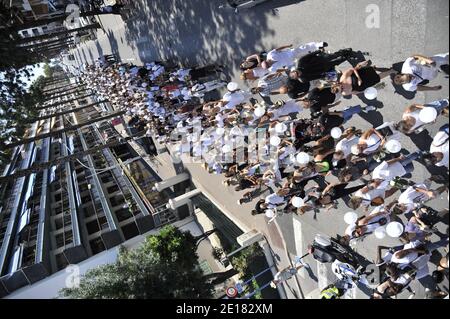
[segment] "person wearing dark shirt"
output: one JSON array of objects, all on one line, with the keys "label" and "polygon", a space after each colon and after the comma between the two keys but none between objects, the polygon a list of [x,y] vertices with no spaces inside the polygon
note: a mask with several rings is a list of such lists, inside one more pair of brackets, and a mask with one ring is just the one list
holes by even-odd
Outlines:
[{"label": "person wearing dark shirt", "polygon": [[314,128],[316,124],[312,121],[308,119],[302,119],[294,123],[293,134],[295,136],[295,140],[294,145],[296,149],[300,149],[300,148],[304,147],[304,145],[310,142],[318,140],[323,136],[320,134],[315,135]]},{"label": "person wearing dark shirt", "polygon": [[266,60],[267,56],[267,53],[265,52],[260,52],[262,53],[252,55],[246,58],[240,65],[240,69],[244,71],[244,70],[248,70],[256,68],[257,66],[261,64],[261,62]]},{"label": "person wearing dark shirt", "polygon": [[354,181],[356,181],[366,175],[370,172],[369,167],[370,169],[370,166],[366,160],[362,159],[358,159],[347,162],[347,166],[342,169],[338,172],[337,176],[340,182],[344,183],[348,183]]},{"label": "person wearing dark shirt", "polygon": [[330,134],[331,130],[336,127],[340,127],[345,122],[341,112],[332,112],[324,114],[323,114],[318,118],[318,122],[322,127],[322,131],[326,136],[326,134]]},{"label": "person wearing dark shirt", "polygon": [[295,99],[302,97],[309,91],[310,87],[310,83],[308,82],[304,82],[290,78],[289,80],[288,78],[287,84],[283,86],[279,89],[280,94],[287,94],[290,98]]},{"label": "person wearing dark shirt", "polygon": [[328,211],[335,206],[337,200],[350,195],[354,193],[367,185],[363,184],[351,187],[347,187],[349,183],[338,183],[336,184],[330,184],[322,191],[318,197],[314,197],[310,200],[313,205],[318,208],[320,207],[327,208]]},{"label": "person wearing dark shirt", "polygon": [[327,76],[327,73],[331,72],[335,72],[335,67],[348,60],[348,59],[353,53],[352,49],[350,48],[338,51],[334,53],[329,53],[321,51],[316,51],[308,54],[300,58],[297,65],[297,69],[299,78],[305,81],[310,81],[328,77]]},{"label": "person wearing dark shirt", "polygon": [[307,96],[303,99],[302,104],[304,108],[309,109],[313,117],[321,112],[326,113],[331,106],[339,103],[335,103],[339,98],[338,94],[335,93],[335,89],[330,87],[326,87],[324,88],[315,88],[309,92]]}]

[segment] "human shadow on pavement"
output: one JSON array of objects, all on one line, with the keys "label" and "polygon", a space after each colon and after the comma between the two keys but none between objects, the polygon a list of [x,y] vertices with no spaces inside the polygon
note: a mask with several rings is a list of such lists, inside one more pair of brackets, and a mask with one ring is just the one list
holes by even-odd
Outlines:
[{"label": "human shadow on pavement", "polygon": [[304,2],[307,0],[270,0],[272,1],[267,1],[259,5],[259,6],[261,9],[272,10],[277,9],[282,7],[291,5],[298,4],[302,2]]},{"label": "human shadow on pavement", "polygon": [[[411,140],[416,146],[419,150],[424,151],[428,151],[432,143],[433,139],[430,135],[429,131],[426,129],[418,134],[414,133],[408,135]],[[432,175],[439,175],[444,177],[448,177],[448,173],[446,167],[440,167],[433,165],[426,165],[422,160],[417,160],[422,164],[423,164],[428,171]],[[441,181],[439,184],[443,184]],[[442,179],[445,180],[446,178]]]},{"label": "human shadow on pavement", "polygon": [[316,282],[318,282],[318,277],[315,275],[310,266],[306,267],[303,268],[306,270],[306,271],[310,279]]},{"label": "human shadow on pavement", "polygon": [[383,117],[381,113],[377,111],[371,111],[367,113],[364,113],[362,112],[358,114],[361,118],[370,123],[373,127],[377,127],[383,124],[384,122]]},{"label": "human shadow on pavement", "polygon": [[119,46],[114,34],[111,30],[107,30],[109,31],[106,34],[106,35],[110,43],[111,51],[112,54],[119,60],[121,60],[121,58],[119,50]]},{"label": "human shadow on pavement", "polygon": [[104,55],[104,53],[103,49],[100,44],[99,41],[95,41],[94,40],[95,44],[98,54],[100,57]]}]

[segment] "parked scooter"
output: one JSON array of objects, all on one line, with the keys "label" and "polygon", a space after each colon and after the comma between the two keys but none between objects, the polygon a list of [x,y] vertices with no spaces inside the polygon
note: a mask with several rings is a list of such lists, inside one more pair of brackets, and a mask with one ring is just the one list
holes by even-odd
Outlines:
[{"label": "parked scooter", "polygon": [[332,264],[332,271],[341,282],[345,283],[346,289],[354,288],[358,282],[367,287],[373,289],[378,285],[376,280],[369,280],[365,271],[365,267],[359,265],[355,270],[355,267],[347,263],[344,263],[336,259]]},{"label": "parked scooter", "polygon": [[268,0],[226,0],[226,3],[219,6],[220,9],[234,9],[236,13],[238,13],[240,9],[247,9],[255,6]]}]

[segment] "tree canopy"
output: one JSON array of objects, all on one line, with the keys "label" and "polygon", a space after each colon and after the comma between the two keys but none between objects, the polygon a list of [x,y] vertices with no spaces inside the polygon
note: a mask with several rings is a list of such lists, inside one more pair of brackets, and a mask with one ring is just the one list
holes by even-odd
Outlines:
[{"label": "tree canopy", "polygon": [[44,75],[47,77],[52,77],[53,73],[53,70],[49,64],[50,63],[45,63],[44,68],[43,66],[44,70]]},{"label": "tree canopy", "polygon": [[164,299],[181,298],[194,299],[211,297],[212,287],[207,281],[199,267],[196,249],[196,239],[189,232],[183,232],[172,226],[166,226],[156,235],[149,236],[140,247],[130,251],[121,247],[117,261],[112,264],[104,265],[88,271],[81,279],[79,287],[75,288],[66,288],[61,291],[61,295],[66,298],[89,299]]},{"label": "tree canopy", "polygon": [[41,103],[43,99],[44,77],[39,77],[27,88],[26,82],[32,79],[34,66],[30,66],[18,70],[10,69],[0,73],[0,169],[9,161],[11,150],[4,147],[8,144],[16,141],[23,137],[26,129],[29,124],[28,119],[37,115],[36,104]]}]

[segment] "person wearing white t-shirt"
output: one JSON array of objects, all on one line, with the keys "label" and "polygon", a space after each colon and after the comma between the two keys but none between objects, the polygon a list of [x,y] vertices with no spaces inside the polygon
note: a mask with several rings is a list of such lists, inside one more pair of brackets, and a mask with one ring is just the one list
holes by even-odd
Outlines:
[{"label": "person wearing white t-shirt", "polygon": [[271,288],[276,288],[278,284],[279,284],[288,280],[295,276],[298,272],[299,270],[305,266],[305,264],[301,263],[300,265],[296,266],[289,266],[281,270],[275,274],[274,278],[270,284]]},{"label": "person wearing white t-shirt", "polygon": [[401,177],[412,172],[414,169],[412,162],[421,156],[421,152],[415,152],[405,156],[401,155],[400,157],[392,159],[388,161],[384,161],[374,169],[372,174],[372,178],[381,180],[390,181],[397,177]]},{"label": "person wearing white t-shirt", "polygon": [[359,219],[354,223],[348,226],[345,231],[345,235],[343,237],[344,241],[348,241],[354,238],[360,238],[365,235],[372,233],[379,227],[385,225],[390,222],[390,215],[391,213],[389,209],[383,206],[379,206],[374,209],[369,215]]},{"label": "person wearing white t-shirt", "polygon": [[440,90],[443,86],[428,86],[421,83],[424,81],[431,81],[435,79],[439,72],[439,68],[443,65],[449,65],[449,53],[445,53],[443,54],[439,54],[431,57],[427,57],[422,55],[416,55],[408,58],[403,64],[401,73],[394,77],[394,83],[397,85],[402,85],[405,90],[410,92],[421,91],[431,91]]},{"label": "person wearing white t-shirt", "polygon": [[341,151],[343,154],[343,158],[348,158],[351,154],[351,150],[352,146],[358,144],[359,138],[358,136],[354,135],[353,136],[345,137],[340,140],[336,145],[336,151]]},{"label": "person wearing white t-shirt", "polygon": [[270,123],[270,127],[274,127],[279,121],[290,120],[287,116],[299,113],[303,111],[303,108],[298,101],[292,99],[285,102],[283,101],[278,101],[275,105],[282,105],[278,107],[273,106],[267,110],[267,113],[262,116],[259,120],[258,126],[260,127],[265,126]]},{"label": "person wearing white t-shirt", "polygon": [[246,70],[244,71],[243,72],[240,77],[242,81],[243,80],[254,81],[264,77],[265,76],[270,73],[270,71],[261,67],[254,67],[256,68]]},{"label": "person wearing white t-shirt", "polygon": [[318,50],[322,48],[327,46],[327,42],[311,42],[293,49],[293,45],[289,45],[278,48],[268,52],[266,60],[261,63],[262,68],[267,69],[272,73],[276,72],[280,70],[284,70],[289,68],[295,65],[295,60],[307,54]]},{"label": "person wearing white t-shirt", "polygon": [[199,97],[199,98],[204,97],[205,94],[212,91],[226,86],[227,84],[228,83],[218,80],[213,80],[207,82],[195,84],[191,89],[192,96]]},{"label": "person wearing white t-shirt", "polygon": [[[295,100],[291,99],[284,102],[278,103],[282,105],[277,108],[273,108],[268,110],[268,114],[271,118],[272,121],[275,120],[279,119],[281,117],[286,116],[290,114],[295,114],[300,113],[304,110],[300,103]],[[274,116],[270,116],[270,113],[274,114],[272,115]]]},{"label": "person wearing white t-shirt", "polygon": [[386,191],[389,186],[389,182],[382,180],[375,180],[370,182],[367,186],[359,190],[353,195],[348,203],[348,206],[353,209],[356,209],[362,206],[364,207],[366,212],[370,206],[379,206],[384,204],[384,198],[389,196],[392,191]]},{"label": "person wearing white t-shirt", "polygon": [[239,89],[240,90],[233,91],[229,91],[223,95],[222,100],[223,104],[222,109],[229,110],[235,108],[236,106],[245,102],[251,97],[251,94],[250,94]]},{"label": "person wearing white t-shirt", "polygon": [[191,69],[181,69],[183,68],[179,69],[175,72],[171,73],[171,80],[179,79],[177,80],[181,82],[186,82],[186,80],[189,76]]},{"label": "person wearing white t-shirt", "polygon": [[427,107],[431,107],[435,109],[438,115],[442,114],[444,112],[448,113],[449,99],[441,99],[428,103],[424,105],[415,104],[407,107],[402,116],[402,120],[398,122],[395,126],[395,128],[405,134],[410,134],[414,132],[418,133],[427,123],[423,122],[420,118],[420,114],[423,109]]},{"label": "person wearing white t-shirt", "polygon": [[422,245],[418,241],[414,241],[404,245],[403,249],[397,251],[392,254],[387,255],[382,259],[387,262],[396,264],[399,269],[403,269],[408,266],[419,257],[420,254],[424,253],[424,248],[420,249]]},{"label": "person wearing white t-shirt", "polygon": [[[433,243],[429,242],[425,244],[420,243],[422,242],[416,241],[412,242],[405,245],[402,250],[397,251],[390,255],[390,261],[389,258],[389,253],[384,259],[384,260],[397,265],[398,269],[404,269],[408,266],[416,270],[416,274],[415,278],[420,281],[420,279],[427,277],[429,273],[428,263],[434,250],[448,245],[448,237]],[[425,281],[421,283],[426,284]]]},{"label": "person wearing white t-shirt", "polygon": [[397,214],[406,214],[410,212],[414,209],[416,205],[420,204],[434,198],[439,194],[446,190],[446,186],[442,186],[435,190],[430,190],[428,184],[430,183],[427,181],[421,184],[417,184],[410,186],[399,196],[398,200],[393,209]]},{"label": "person wearing white t-shirt", "polygon": [[386,122],[376,128],[372,128],[363,133],[358,142],[356,150],[361,154],[368,155],[376,153],[385,145],[387,141],[392,140],[399,140],[400,136],[399,132],[395,128],[393,122]]},{"label": "person wearing white t-shirt", "polygon": [[435,165],[439,167],[444,167],[449,168],[449,135],[448,131],[450,126],[447,124],[441,127],[439,131],[433,139],[432,144],[431,142],[429,153],[424,155],[423,159],[427,165]]},{"label": "person wearing white t-shirt", "polygon": [[276,208],[286,203],[287,202],[285,196],[291,191],[287,188],[283,188],[285,189],[280,189],[275,193],[266,196],[265,200],[266,208],[267,208],[271,209]]}]

